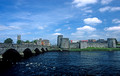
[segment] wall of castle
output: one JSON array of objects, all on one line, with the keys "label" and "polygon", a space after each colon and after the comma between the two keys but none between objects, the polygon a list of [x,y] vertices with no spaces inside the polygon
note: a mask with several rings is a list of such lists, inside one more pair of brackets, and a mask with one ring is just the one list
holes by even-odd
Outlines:
[{"label": "wall of castle", "polygon": [[87,47],[93,47],[104,48],[108,48],[108,43],[87,43]]},{"label": "wall of castle", "polygon": [[80,49],[83,49],[88,47],[88,46],[87,42],[80,42]]},{"label": "wall of castle", "polygon": [[62,38],[61,42],[61,46],[60,47],[64,49],[68,49],[70,45],[69,44],[69,39],[67,38]]},{"label": "wall of castle", "polygon": [[108,43],[108,47],[111,48],[116,48],[116,39],[114,38],[109,38],[107,39]]},{"label": "wall of castle", "polygon": [[57,46],[60,47],[61,45],[62,40],[63,36],[64,35],[58,35],[57,40]]},{"label": "wall of castle", "polygon": [[70,43],[70,48],[79,48],[79,43]]},{"label": "wall of castle", "polygon": [[89,47],[93,47],[104,48],[108,48],[108,43],[89,43],[85,42],[82,42],[78,43],[70,43],[70,48],[78,48],[83,49]]}]

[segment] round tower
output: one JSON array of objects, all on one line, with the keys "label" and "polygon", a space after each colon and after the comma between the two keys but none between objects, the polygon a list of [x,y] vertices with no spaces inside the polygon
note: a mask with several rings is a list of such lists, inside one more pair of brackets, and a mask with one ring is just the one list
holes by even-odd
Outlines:
[{"label": "round tower", "polygon": [[63,37],[63,35],[58,35],[57,40],[57,45],[60,49],[62,39]]},{"label": "round tower", "polygon": [[116,38],[108,38],[107,40],[108,44],[108,48],[116,48]]}]

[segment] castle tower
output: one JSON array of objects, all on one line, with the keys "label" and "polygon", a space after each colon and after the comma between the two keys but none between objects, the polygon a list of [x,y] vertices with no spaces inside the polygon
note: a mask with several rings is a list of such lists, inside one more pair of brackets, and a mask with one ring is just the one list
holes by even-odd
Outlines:
[{"label": "castle tower", "polygon": [[79,45],[80,49],[83,49],[88,47],[87,44],[87,42],[81,41],[80,40]]},{"label": "castle tower", "polygon": [[17,40],[21,40],[21,35],[17,35]]},{"label": "castle tower", "polygon": [[60,49],[62,39],[63,37],[63,35],[58,35],[57,40],[57,45]]},{"label": "castle tower", "polygon": [[116,48],[116,38],[108,38],[107,40],[108,44],[108,48]]},{"label": "castle tower", "polygon": [[65,49],[69,49],[69,38],[62,38],[61,43],[61,44],[60,48]]}]

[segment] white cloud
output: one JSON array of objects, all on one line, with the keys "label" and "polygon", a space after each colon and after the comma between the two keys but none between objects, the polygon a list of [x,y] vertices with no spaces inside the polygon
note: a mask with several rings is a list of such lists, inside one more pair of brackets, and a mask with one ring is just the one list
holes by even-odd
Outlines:
[{"label": "white cloud", "polygon": [[22,29],[20,27],[16,26],[6,26],[0,25],[0,30],[14,30],[12,29],[16,30],[14,29],[18,30],[16,29]]},{"label": "white cloud", "polygon": [[92,31],[97,30],[95,28],[91,27],[86,25],[87,26],[80,27],[76,29],[79,31]]},{"label": "white cloud", "polygon": [[21,35],[26,35],[33,34],[31,32],[27,32],[25,33],[21,33]]},{"label": "white cloud", "polygon": [[120,26],[112,26],[114,27],[110,27],[103,29],[106,31],[120,31]]},{"label": "white cloud", "polygon": [[94,38],[96,38],[100,36],[98,35],[93,34],[93,35],[88,36]]},{"label": "white cloud", "polygon": [[37,28],[41,30],[45,29],[47,26],[48,25],[41,26],[37,26],[38,24],[36,25],[37,27]]},{"label": "white cloud", "polygon": [[76,32],[75,33],[71,33],[71,35],[78,37],[84,37],[86,35],[90,34],[96,30],[96,28],[91,27],[86,25],[86,26],[81,27],[77,28],[76,27]]},{"label": "white cloud", "polygon": [[75,0],[71,3],[75,4],[76,7],[81,7],[85,6],[89,4],[93,4],[97,3],[98,0]]},{"label": "white cloud", "polygon": [[91,7],[86,7],[82,9],[81,10],[87,13],[92,13],[93,11],[89,8]]},{"label": "white cloud", "polygon": [[54,33],[51,35],[63,35],[60,33]]},{"label": "white cloud", "polygon": [[99,10],[100,12],[104,12],[109,10],[111,7],[107,6],[103,8],[100,8]]},{"label": "white cloud", "polygon": [[102,5],[107,4],[108,4],[114,0],[101,0],[101,4],[104,4]]},{"label": "white cloud", "polygon": [[99,11],[102,12],[111,11],[109,12],[114,11],[120,11],[120,7],[115,7],[105,6],[107,7],[100,8]]},{"label": "white cloud", "polygon": [[113,19],[112,22],[115,23],[120,23],[120,20],[118,19]]},{"label": "white cloud", "polygon": [[56,29],[55,32],[61,31],[60,27],[59,29]]},{"label": "white cloud", "polygon": [[102,23],[102,21],[95,17],[93,18],[88,18],[84,19],[84,23],[87,24],[96,25],[94,24]]},{"label": "white cloud", "polygon": [[120,11],[120,7],[113,7],[112,6],[111,11]]}]

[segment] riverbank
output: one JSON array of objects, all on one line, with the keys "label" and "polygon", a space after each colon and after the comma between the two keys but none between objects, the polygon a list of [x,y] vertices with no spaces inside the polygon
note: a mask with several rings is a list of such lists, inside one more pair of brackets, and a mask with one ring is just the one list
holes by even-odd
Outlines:
[{"label": "riverbank", "polygon": [[90,48],[80,49],[69,49],[69,51],[120,51],[120,48],[100,48],[88,47]]},{"label": "riverbank", "polygon": [[90,47],[88,48],[80,49],[74,48],[76,49],[72,49],[64,50],[59,48],[55,49],[57,48],[53,49],[49,49],[49,51],[120,51],[120,48],[98,48]]}]

